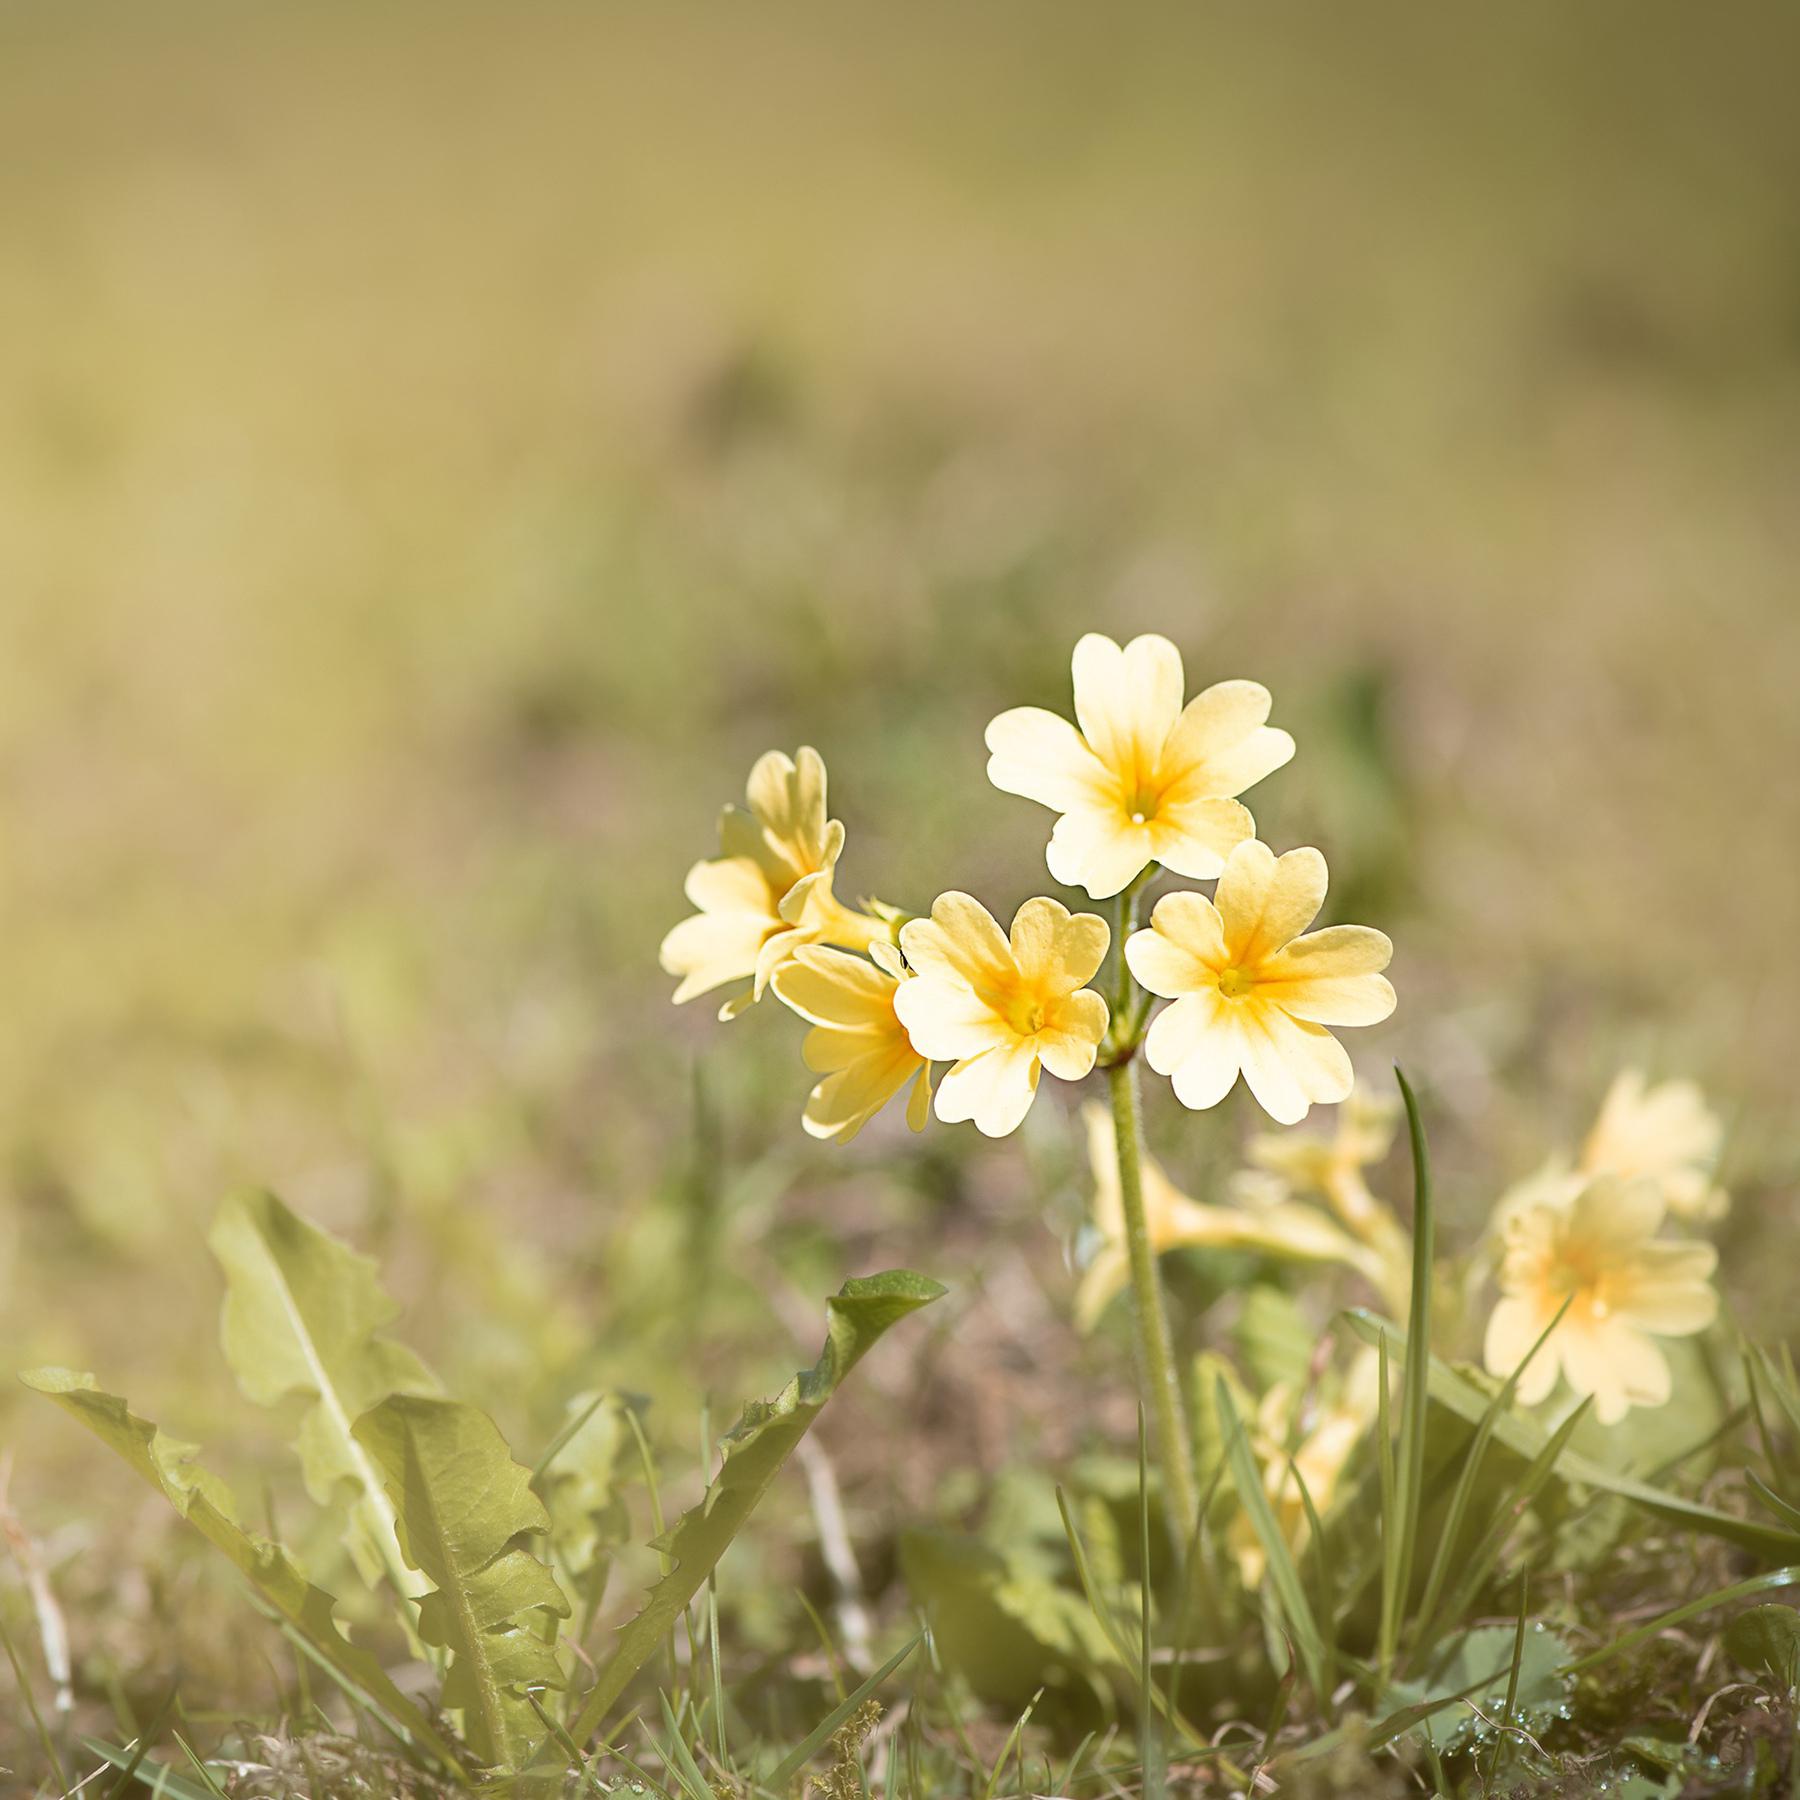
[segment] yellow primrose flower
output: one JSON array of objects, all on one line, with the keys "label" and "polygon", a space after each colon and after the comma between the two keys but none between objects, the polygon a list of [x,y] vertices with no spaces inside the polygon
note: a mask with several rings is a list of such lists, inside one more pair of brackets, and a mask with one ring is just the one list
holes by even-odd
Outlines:
[{"label": "yellow primrose flower", "polygon": [[1351,1059],[1325,1026],[1368,1025],[1389,1017],[1396,1003],[1393,989],[1382,973],[1393,953],[1388,937],[1370,928],[1342,924],[1302,935],[1317,913],[1328,889],[1325,859],[1315,848],[1298,849],[1279,857],[1254,838],[1233,849],[1218,885],[1216,903],[1194,892],[1171,893],[1156,903],[1150,927],[1133,933],[1125,948],[1131,973],[1149,991],[1175,1001],[1156,1017],[1145,1038],[1145,1052],[1151,1068],[1172,1078],[1177,1097],[1190,1108],[1205,1109],[1223,1100],[1241,1072],[1257,1101],[1279,1123],[1297,1123],[1314,1103],[1339,1103],[1353,1091]]},{"label": "yellow primrose flower", "polygon": [[809,1134],[846,1143],[909,1081],[917,1077],[907,1108],[907,1121],[915,1132],[924,1128],[931,1098],[930,1066],[915,1050],[895,1011],[894,997],[906,973],[894,945],[879,942],[871,946],[872,962],[830,947],[802,946],[770,978],[776,997],[812,1025],[801,1048],[808,1067],[825,1077],[812,1090],[802,1117]]},{"label": "yellow primrose flower", "polygon": [[955,1062],[938,1087],[935,1110],[943,1122],[970,1120],[987,1136],[1004,1136],[1019,1125],[1035,1096],[1041,1066],[1063,1080],[1078,1080],[1092,1069],[1109,1014],[1102,996],[1085,987],[1104,959],[1111,938],[1106,922],[1095,914],[1071,914],[1057,900],[1041,897],[1026,901],[1014,918],[1009,938],[981,904],[965,893],[949,892],[936,899],[929,919],[914,919],[901,928],[900,943],[915,975],[897,990],[893,1004],[919,1056]]},{"label": "yellow primrose flower", "polygon": [[1536,1172],[1510,1187],[1496,1206],[1490,1231],[1501,1238],[1511,1217],[1540,1203],[1567,1208],[1592,1177],[1602,1174],[1654,1182],[1674,1217],[1696,1223],[1716,1221],[1729,1209],[1729,1196],[1713,1181],[1712,1170],[1722,1139],[1722,1126],[1695,1083],[1678,1079],[1648,1087],[1641,1071],[1626,1068],[1614,1080],[1575,1164],[1563,1152],[1550,1157]]},{"label": "yellow primrose flower", "polygon": [[[1142,1159],[1143,1195],[1150,1243],[1154,1254],[1188,1246],[1251,1251],[1297,1262],[1340,1262],[1378,1282],[1380,1271],[1376,1257],[1313,1208],[1284,1200],[1253,1211],[1195,1201],[1178,1190],[1158,1163],[1146,1154]],[[1110,1302],[1127,1285],[1129,1270],[1114,1125],[1109,1110],[1091,1101],[1082,1108],[1094,1186],[1093,1223],[1101,1237],[1077,1289],[1074,1311],[1079,1331],[1090,1332]]]},{"label": "yellow primrose flower", "polygon": [[1649,1178],[1659,1186],[1671,1213],[1682,1220],[1708,1221],[1720,1218],[1728,1208],[1729,1198],[1711,1179],[1723,1136],[1721,1122],[1707,1106],[1700,1088],[1691,1081],[1673,1080],[1649,1087],[1641,1070],[1625,1069],[1615,1078],[1582,1151],[1579,1167],[1584,1174],[1612,1173],[1626,1179]]},{"label": "yellow primrose flower", "polygon": [[1185,680],[1180,651],[1161,635],[1140,635],[1123,648],[1103,635],[1087,634],[1076,645],[1072,666],[1076,725],[1042,708],[1020,707],[998,715],[987,728],[988,776],[997,788],[1044,804],[1061,815],[1052,833],[1046,861],[1053,877],[1100,900],[1120,893],[1153,861],[1193,879],[1215,879],[1234,846],[1255,834],[1251,814],[1234,797],[1291,759],[1295,745],[1287,732],[1265,726],[1272,698],[1261,685],[1242,679],[1217,683],[1183,707]]},{"label": "yellow primrose flower", "polygon": [[1490,1319],[1483,1353],[1490,1373],[1510,1376],[1571,1295],[1569,1309],[1517,1384],[1518,1399],[1529,1406],[1547,1398],[1561,1372],[1576,1395],[1594,1395],[1596,1415],[1603,1424],[1618,1423],[1634,1405],[1652,1407],[1666,1403],[1672,1389],[1669,1366],[1655,1338],[1692,1335],[1715,1319],[1719,1302],[1711,1284],[1717,1253],[1709,1244],[1655,1238],[1667,1210],[1664,1197],[1653,1180],[1626,1181],[1608,1173],[1591,1179],[1567,1207],[1542,1202],[1517,1212],[1507,1221],[1499,1279],[1502,1295]]},{"label": "yellow primrose flower", "polygon": [[833,874],[845,839],[842,823],[827,817],[825,767],[816,750],[803,746],[795,759],[773,750],[755,763],[747,785],[748,812],[727,805],[720,818],[721,858],[696,863],[687,876],[684,890],[698,913],[676,925],[664,938],[659,955],[664,971],[682,978],[673,998],[678,1004],[730,982],[747,980],[752,984],[726,998],[719,1017],[731,1018],[761,996],[772,972],[802,944],[825,941],[858,950],[890,935],[886,924],[846,909],[832,894]]}]

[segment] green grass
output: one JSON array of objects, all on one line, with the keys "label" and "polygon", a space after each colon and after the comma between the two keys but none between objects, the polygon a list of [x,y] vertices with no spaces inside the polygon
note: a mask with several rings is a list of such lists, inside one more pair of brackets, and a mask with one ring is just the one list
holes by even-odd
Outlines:
[{"label": "green grass", "polygon": [[[1791,1104],[1800,621],[1793,604],[1800,280],[1791,210],[1793,19],[1781,11],[1242,16],[1184,10],[690,18],[612,8],[72,11],[31,0],[0,21],[0,1367],[89,1366],[206,1453],[392,1669],[409,1655],[290,1465],[288,1413],[248,1411],[211,1345],[221,1289],[201,1242],[223,1195],[264,1184],[381,1261],[407,1343],[500,1427],[526,1470],[556,1449],[573,1396],[625,1392],[632,1472],[594,1555],[596,1663],[663,1569],[648,1540],[701,1496],[710,1429],[815,1354],[818,1296],[871,1269],[916,1266],[952,1293],[873,1360],[819,1428],[859,1569],[847,1602],[800,1481],[781,1476],[631,1689],[589,1783],[791,1789],[800,1767],[857,1797],[1135,1791],[1164,1756],[1169,1784],[1223,1792],[1267,1757],[1293,1793],[1598,1784],[1783,1793],[1793,1740],[1775,1677],[1729,1650],[1733,1609],[1784,1598],[1800,1413],[1785,1365],[1800,1139]],[[1441,1277],[1409,1322],[1333,1321],[1370,1297],[1351,1282],[1275,1275],[1306,1340],[1385,1332],[1396,1376],[1388,1506],[1373,1452],[1297,1557],[1265,1505],[1272,1605],[1240,1591],[1235,1513],[1264,1379],[1213,1404],[1201,1519],[1169,1531],[1135,1465],[1121,1313],[1081,1339],[1066,1256],[1089,1203],[1077,1121],[1049,1103],[1006,1145],[877,1128],[845,1154],[805,1140],[793,1022],[671,1011],[654,950],[756,753],[816,743],[850,834],[841,886],[916,907],[960,884],[1004,914],[1043,880],[1044,815],[985,786],[981,726],[1004,705],[1065,703],[1069,645],[1083,629],[1166,631],[1196,678],[1263,679],[1302,753],[1255,798],[1263,835],[1331,857],[1330,919],[1368,919],[1395,938],[1401,1011],[1355,1046],[1365,1076],[1397,1057],[1422,1085],[1440,1257],[1468,1250],[1499,1191],[1577,1135],[1621,1062],[1697,1077],[1731,1117],[1720,1244],[1729,1329],[1680,1370],[1710,1407],[1637,1441],[1514,1414],[1457,1364],[1479,1323]],[[433,1791],[382,1730],[39,1398],[5,1385],[0,1405],[21,1552],[0,1559],[0,1784],[48,1794],[143,1750],[170,1794]],[[1200,1121],[1150,1094],[1150,1147],[1189,1192],[1218,1199],[1256,1122],[1242,1093]],[[1232,1349],[1247,1264],[1168,1261],[1184,1354]],[[1549,1634],[1568,1688],[1523,1737],[1483,1735],[1443,1683],[1527,1693]],[[73,1645],[73,1712],[45,1664],[46,1590]],[[1467,1626],[1505,1639],[1492,1667],[1456,1658]],[[919,1630],[934,1575],[932,1638],[864,1691]],[[870,1698],[882,1722],[832,1746]]]}]

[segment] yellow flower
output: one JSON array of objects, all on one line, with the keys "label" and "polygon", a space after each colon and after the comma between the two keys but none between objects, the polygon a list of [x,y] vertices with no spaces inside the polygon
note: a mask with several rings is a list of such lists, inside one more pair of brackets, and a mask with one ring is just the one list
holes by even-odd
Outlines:
[{"label": "yellow flower", "polygon": [[1713,1323],[1719,1304],[1711,1283],[1717,1252],[1705,1243],[1656,1239],[1667,1205],[1655,1182],[1600,1175],[1589,1181],[1567,1207],[1542,1202],[1517,1211],[1507,1222],[1499,1279],[1502,1295],[1488,1323],[1485,1364],[1494,1375],[1511,1375],[1571,1295],[1568,1312],[1525,1371],[1516,1389],[1521,1402],[1534,1405],[1549,1396],[1560,1372],[1577,1395],[1594,1395],[1596,1415],[1605,1425],[1619,1422],[1632,1406],[1658,1407],[1670,1397],[1670,1368],[1655,1338],[1692,1335]]},{"label": "yellow flower", "polygon": [[1509,1219],[1537,1204],[1567,1207],[1592,1177],[1602,1174],[1653,1182],[1674,1217],[1696,1223],[1716,1221],[1729,1209],[1729,1196],[1713,1182],[1712,1171],[1722,1138],[1722,1127],[1694,1083],[1678,1079],[1648,1087],[1640,1070],[1626,1068],[1615,1079],[1574,1165],[1563,1151],[1551,1157],[1538,1170],[1509,1189],[1496,1206],[1490,1229],[1496,1237],[1503,1236]]},{"label": "yellow flower", "polygon": [[1125,947],[1131,973],[1147,990],[1175,1001],[1152,1022],[1145,1040],[1146,1059],[1155,1071],[1172,1077],[1176,1096],[1189,1108],[1208,1108],[1223,1100],[1241,1072],[1254,1096],[1273,1118],[1288,1125],[1302,1119],[1312,1103],[1339,1103],[1353,1091],[1351,1059],[1325,1026],[1375,1024],[1394,1011],[1395,993],[1382,973],[1393,953],[1387,936],[1371,928],[1341,925],[1301,935],[1320,909],[1327,889],[1327,865],[1317,849],[1298,849],[1278,858],[1261,841],[1249,840],[1231,852],[1213,901],[1193,892],[1171,893],[1156,903],[1150,927],[1134,933]]},{"label": "yellow flower", "polygon": [[[1143,1194],[1149,1238],[1154,1254],[1188,1246],[1251,1251],[1291,1261],[1312,1263],[1341,1262],[1376,1280],[1380,1267],[1371,1253],[1311,1207],[1284,1200],[1253,1211],[1198,1202],[1179,1191],[1153,1157],[1142,1159]],[[1108,1109],[1090,1102],[1082,1108],[1094,1184],[1093,1221],[1101,1239],[1084,1272],[1075,1300],[1076,1323],[1081,1332],[1090,1332],[1112,1299],[1125,1287],[1129,1274],[1114,1125]]]},{"label": "yellow flower", "polygon": [[1287,732],[1265,726],[1272,698],[1260,684],[1239,680],[1216,683],[1183,707],[1184,675],[1180,651],[1163,636],[1142,635],[1123,648],[1106,636],[1087,634],[1077,643],[1072,664],[1076,726],[1043,708],[1023,707],[1001,713],[987,728],[988,776],[996,787],[1046,805],[1061,815],[1052,833],[1046,861],[1053,877],[1101,899],[1120,893],[1153,861],[1196,880],[1217,878],[1233,846],[1255,835],[1251,814],[1232,798],[1291,759],[1295,745]]},{"label": "yellow flower", "polygon": [[673,999],[677,1004],[728,983],[748,980],[751,985],[727,997],[719,1017],[731,1018],[761,996],[772,972],[802,944],[826,941],[858,950],[889,935],[886,924],[846,909],[832,894],[833,873],[845,839],[842,823],[827,818],[825,767],[816,750],[802,746],[796,759],[772,750],[754,764],[747,787],[748,812],[727,805],[720,818],[721,858],[697,863],[688,874],[684,890],[698,913],[675,926],[662,941],[659,960],[666,973],[682,977]]},{"label": "yellow flower", "polygon": [[909,1081],[917,1077],[907,1109],[908,1123],[916,1132],[924,1127],[931,1098],[930,1065],[915,1051],[895,1009],[895,995],[906,973],[894,946],[879,942],[871,947],[872,961],[822,946],[801,946],[772,976],[771,985],[778,998],[813,1026],[803,1041],[803,1056],[810,1069],[825,1076],[812,1090],[803,1115],[804,1128],[812,1135],[847,1143]]},{"label": "yellow flower", "polygon": [[1584,1146],[1579,1167],[1584,1174],[1612,1173],[1627,1179],[1643,1177],[1656,1181],[1671,1213],[1682,1220],[1707,1221],[1721,1217],[1729,1206],[1728,1196],[1711,1179],[1723,1136],[1720,1120],[1709,1109],[1697,1084],[1679,1079],[1648,1087],[1641,1070],[1625,1069],[1615,1078]]},{"label": "yellow flower", "polygon": [[1034,1099],[1041,1066],[1063,1080],[1078,1080],[1091,1070],[1109,1019],[1105,1001],[1085,986],[1103,962],[1110,940],[1109,928],[1097,914],[1071,914],[1053,898],[1034,898],[1019,908],[1008,937],[982,905],[965,893],[948,892],[935,901],[929,919],[915,919],[901,928],[901,945],[916,977],[901,984],[893,1003],[918,1055],[955,1062],[938,1087],[935,1110],[943,1122],[972,1120],[986,1136],[1004,1136],[1019,1125]]}]

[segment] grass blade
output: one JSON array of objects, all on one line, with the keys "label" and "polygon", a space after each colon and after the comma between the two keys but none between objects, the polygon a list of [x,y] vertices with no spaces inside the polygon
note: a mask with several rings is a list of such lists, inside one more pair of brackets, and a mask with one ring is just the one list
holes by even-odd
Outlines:
[{"label": "grass blade", "polygon": [[838,1704],[774,1770],[765,1785],[781,1793],[840,1728],[906,1661],[923,1640],[923,1632],[917,1634]]},{"label": "grass blade", "polygon": [[1225,1441],[1226,1454],[1240,1501],[1265,1552],[1269,1578],[1291,1633],[1296,1638],[1308,1678],[1321,1707],[1328,1703],[1329,1689],[1326,1684],[1327,1651],[1289,1549],[1268,1502],[1255,1458],[1222,1375],[1215,1384],[1216,1405]]},{"label": "grass blade", "polygon": [[1408,1333],[1402,1375],[1402,1396],[1394,1511],[1385,1534],[1378,1659],[1383,1686],[1390,1679],[1414,1564],[1422,1494],[1428,1394],[1431,1290],[1435,1237],[1435,1220],[1427,1149],[1416,1097],[1403,1071],[1395,1070],[1407,1117],[1414,1181],[1413,1257]]}]

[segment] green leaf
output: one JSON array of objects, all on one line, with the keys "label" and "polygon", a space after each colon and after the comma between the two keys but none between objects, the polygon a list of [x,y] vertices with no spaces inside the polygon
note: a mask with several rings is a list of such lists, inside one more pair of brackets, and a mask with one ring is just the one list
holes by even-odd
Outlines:
[{"label": "green leaf", "polygon": [[208,1240],[227,1280],[221,1325],[224,1352],[245,1395],[259,1405],[274,1406],[293,1396],[308,1402],[295,1439],[309,1492],[320,1504],[336,1504],[347,1492],[352,1505],[345,1539],[360,1572],[371,1581],[384,1573],[402,1595],[417,1597],[425,1586],[399,1556],[394,1513],[378,1472],[352,1434],[353,1422],[392,1393],[436,1393],[437,1381],[412,1351],[378,1334],[399,1312],[380,1287],[374,1263],[290,1211],[275,1195],[260,1192],[231,1197],[221,1206]]},{"label": "green leaf", "polygon": [[262,1596],[336,1674],[385,1717],[391,1728],[456,1768],[456,1754],[394,1685],[372,1656],[348,1643],[333,1617],[334,1597],[309,1582],[282,1546],[248,1533],[237,1523],[235,1504],[223,1482],[195,1465],[196,1448],[161,1432],[153,1423],[131,1413],[124,1399],[99,1391],[91,1375],[47,1367],[21,1376],[26,1385],[55,1401],[125,1459],[145,1481],[163,1493],[181,1516],[238,1567]]},{"label": "green leaf", "polygon": [[787,1458],[856,1363],[893,1324],[942,1295],[942,1285],[906,1270],[850,1280],[828,1304],[828,1335],[818,1362],[794,1378],[773,1402],[751,1404],[723,1442],[724,1462],[699,1504],[684,1514],[656,1545],[669,1559],[669,1571],[650,1591],[644,1606],[621,1632],[570,1734],[584,1744],[630,1681],[656,1649],[767,1490]]},{"label": "green leaf", "polygon": [[464,1711],[466,1736],[475,1754],[490,1766],[519,1767],[542,1734],[523,1687],[558,1688],[564,1683],[554,1648],[534,1628],[538,1612],[566,1618],[570,1606],[551,1571],[519,1540],[549,1530],[549,1517],[492,1419],[469,1404],[431,1396],[400,1394],[389,1397],[355,1422],[354,1436],[380,1471],[398,1519],[399,1543],[408,1563],[434,1585],[419,1607],[420,1636],[452,1653],[443,1704]]},{"label": "green leaf", "polygon": [[624,1471],[621,1458],[634,1441],[627,1416],[628,1401],[615,1393],[575,1395],[567,1404],[564,1425],[533,1475],[532,1486],[545,1503],[551,1522],[551,1545],[554,1561],[576,1586],[585,1588],[591,1575],[604,1567],[613,1552],[628,1539],[629,1522],[621,1492]]},{"label": "green leaf", "polygon": [[1492,1721],[1509,1723],[1536,1733],[1542,1730],[1566,1703],[1569,1684],[1561,1669],[1573,1654],[1565,1639],[1540,1624],[1527,1629],[1524,1635],[1510,1720],[1506,1708],[1516,1634],[1512,1626],[1478,1627],[1465,1632],[1429,1681],[1401,1681],[1383,1697],[1382,1710],[1394,1712],[1461,1695],[1473,1705],[1460,1704],[1435,1732],[1440,1749],[1470,1738],[1486,1739],[1489,1733],[1474,1708]]},{"label": "green leaf", "polygon": [[[1567,1448],[1556,1458],[1555,1475],[1564,1482],[1578,1483],[1628,1499],[1648,1512],[1683,1527],[1701,1530],[1776,1561],[1800,1553],[1800,1535],[1758,1520],[1737,1517],[1625,1476]],[[1430,1362],[1428,1388],[1431,1399],[1471,1425],[1479,1425],[1492,1395],[1457,1369],[1433,1355]],[[1503,1415],[1494,1426],[1491,1440],[1529,1461],[1541,1452],[1551,1438],[1536,1422],[1519,1414]],[[1401,1328],[1362,1309],[1351,1309],[1343,1317],[1362,1340],[1374,1346],[1384,1330],[1391,1341],[1404,1347],[1407,1335]]]},{"label": "green leaf", "polygon": [[1784,1693],[1800,1686],[1800,1612],[1783,1604],[1765,1604],[1750,1608],[1732,1620],[1725,1634],[1725,1647],[1735,1660],[1758,1673],[1771,1676]]}]

